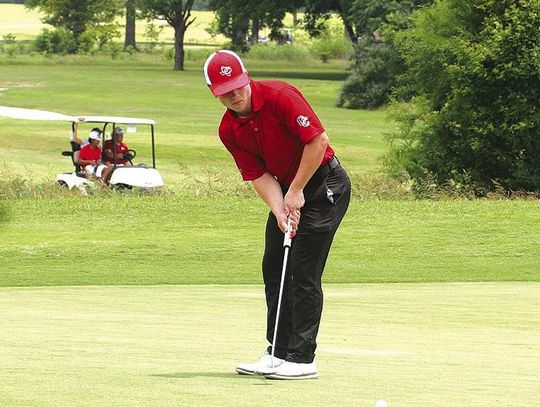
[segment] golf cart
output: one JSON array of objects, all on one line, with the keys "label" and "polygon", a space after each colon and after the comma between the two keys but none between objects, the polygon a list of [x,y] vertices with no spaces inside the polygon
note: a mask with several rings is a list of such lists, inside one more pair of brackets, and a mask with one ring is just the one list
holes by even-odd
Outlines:
[{"label": "golf cart", "polygon": [[149,126],[151,141],[152,167],[142,164],[134,165],[132,160],[137,156],[135,150],[129,150],[121,158],[131,165],[117,165],[116,149],[112,148],[114,156],[112,162],[113,167],[108,180],[108,184],[113,187],[153,189],[164,185],[161,175],[156,168],[155,159],[154,128],[155,123],[153,120],[122,117],[94,116],[71,116],[53,112],[0,106],[0,117],[31,120],[66,121],[71,123],[71,137],[70,144],[72,148],[68,151],[63,151],[61,155],[70,157],[75,171],[58,174],[56,178],[57,182],[71,189],[75,187],[82,188],[94,184],[92,177],[87,175],[78,163],[78,155],[82,141],[78,139],[77,133],[81,132],[83,123],[100,129],[104,136],[109,130],[113,134],[114,129],[122,125],[127,126],[127,133],[135,133],[138,125]]}]

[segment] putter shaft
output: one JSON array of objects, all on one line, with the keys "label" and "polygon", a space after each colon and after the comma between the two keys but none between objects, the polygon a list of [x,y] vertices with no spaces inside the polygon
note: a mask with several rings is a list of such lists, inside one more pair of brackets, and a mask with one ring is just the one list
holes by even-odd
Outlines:
[{"label": "putter shaft", "polygon": [[275,350],[277,335],[280,313],[285,280],[286,271],[288,255],[291,245],[292,237],[291,239],[292,226],[289,218],[287,224],[287,230],[285,233],[283,245],[285,249],[284,250],[284,257],[282,269],[278,299],[273,337],[271,355],[272,365],[272,369],[276,368],[275,367]]}]

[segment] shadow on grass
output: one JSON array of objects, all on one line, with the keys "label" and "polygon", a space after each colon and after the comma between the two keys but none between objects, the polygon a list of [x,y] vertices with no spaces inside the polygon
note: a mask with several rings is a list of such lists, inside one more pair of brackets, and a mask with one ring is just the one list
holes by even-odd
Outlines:
[{"label": "shadow on grass", "polygon": [[292,79],[325,80],[332,81],[343,81],[351,74],[343,71],[331,72],[333,71],[325,71],[319,72],[311,71],[300,71],[262,70],[254,69],[250,70],[250,74],[255,78],[278,78],[283,79],[287,78]]},{"label": "shadow on grass", "polygon": [[264,376],[256,375],[253,376],[249,375],[240,375],[236,373],[214,372],[176,372],[175,373],[153,374],[149,375],[155,377],[165,378],[180,379],[191,379],[200,377],[209,378],[220,378],[240,380],[254,380],[253,385],[272,385],[271,380],[266,379]]}]

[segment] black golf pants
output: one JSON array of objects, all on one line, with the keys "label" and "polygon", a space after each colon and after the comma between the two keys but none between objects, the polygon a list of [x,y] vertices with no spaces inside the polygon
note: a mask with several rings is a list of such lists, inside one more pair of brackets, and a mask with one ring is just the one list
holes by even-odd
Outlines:
[{"label": "black golf pants", "polygon": [[[323,168],[316,172],[304,189],[305,204],[301,211],[300,225],[291,245],[280,313],[275,353],[277,357],[300,363],[311,363],[315,356],[316,342],[323,306],[322,275],[334,236],[348,208],[351,190],[350,181],[344,169],[339,165],[334,168]],[[283,239],[284,235],[278,227],[275,216],[270,212],[266,226],[265,243],[265,251],[262,264],[267,306],[267,339],[272,344],[284,254]]]}]

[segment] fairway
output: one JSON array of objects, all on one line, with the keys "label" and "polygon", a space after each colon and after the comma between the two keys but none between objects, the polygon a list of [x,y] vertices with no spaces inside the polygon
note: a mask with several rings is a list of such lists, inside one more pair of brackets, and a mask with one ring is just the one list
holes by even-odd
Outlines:
[{"label": "fairway", "polygon": [[276,382],[257,377],[238,376],[234,371],[235,364],[255,357],[264,350],[264,303],[262,286],[193,286],[1,288],[0,295],[3,317],[0,321],[0,355],[2,359],[0,405],[5,406],[201,406],[264,406],[272,399],[271,406],[373,406],[376,399],[386,399],[390,406],[424,407],[489,406],[507,407],[536,406],[540,404],[540,326],[540,283],[434,283],[430,284],[402,284],[328,285],[318,350],[319,380],[302,382]]}]

